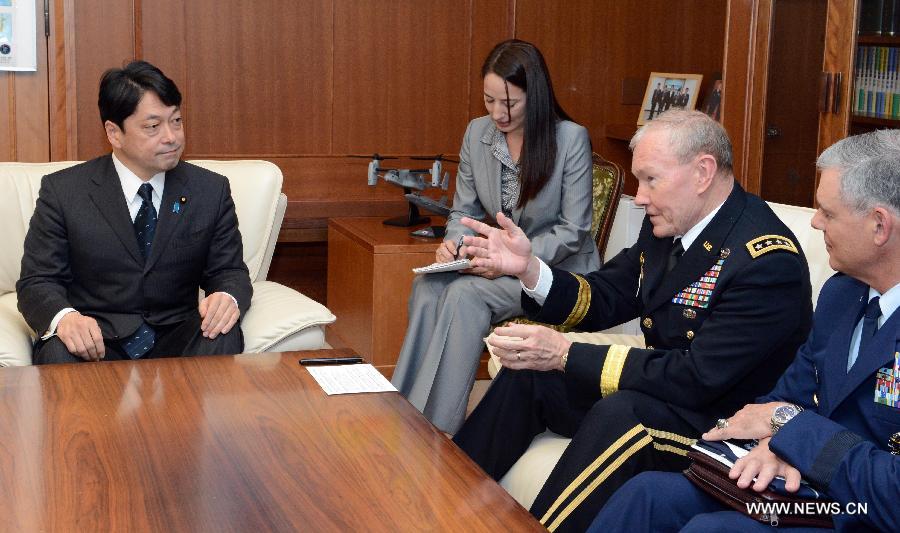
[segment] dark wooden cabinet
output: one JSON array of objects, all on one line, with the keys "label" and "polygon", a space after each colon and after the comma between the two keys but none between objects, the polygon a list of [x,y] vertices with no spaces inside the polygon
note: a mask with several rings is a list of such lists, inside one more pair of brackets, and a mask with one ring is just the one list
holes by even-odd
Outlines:
[{"label": "dark wooden cabinet", "polygon": [[[769,111],[778,104],[771,100],[773,83],[778,84],[779,62],[777,46],[780,36],[779,31],[800,32],[823,16],[824,21],[820,35],[799,41],[791,52],[798,58],[810,50],[822,59],[812,58],[819,69],[796,68],[789,74],[815,89],[815,112],[811,119],[810,138],[794,141],[816,149],[804,152],[804,164],[811,183],[805,184],[809,191],[814,190],[816,179],[813,167],[816,155],[844,137],[878,128],[900,127],[900,121],[854,114],[852,109],[855,101],[855,67],[859,45],[872,46],[900,47],[900,37],[886,36],[858,36],[860,0],[831,0],[827,2],[795,0],[752,0],[749,10],[752,14],[750,32],[755,38],[746,40],[750,65],[746,106],[746,136],[742,145],[736,146],[736,153],[744,158],[745,185],[753,192],[762,192],[765,199],[767,190],[786,189],[792,186],[790,179],[766,171],[771,168],[770,159],[779,155],[773,153],[766,135],[772,133]],[[784,7],[794,8],[803,3],[808,12],[793,18],[789,29],[778,28],[778,10]],[[785,112],[791,121],[807,120],[798,108],[803,106],[792,106]],[[808,205],[812,205],[812,195],[807,193]],[[733,108],[727,112],[742,114]]]}]

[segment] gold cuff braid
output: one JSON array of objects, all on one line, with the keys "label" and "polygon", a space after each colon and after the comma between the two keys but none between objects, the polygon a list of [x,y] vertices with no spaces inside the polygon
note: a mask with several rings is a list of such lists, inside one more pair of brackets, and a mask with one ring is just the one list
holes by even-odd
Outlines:
[{"label": "gold cuff braid", "polygon": [[601,374],[600,386],[602,398],[616,392],[619,388],[619,383],[625,362],[631,347],[623,345],[611,345],[608,349]]},{"label": "gold cuff braid", "polygon": [[591,299],[591,289],[589,284],[582,276],[573,273],[573,275],[579,283],[579,287],[576,302],[572,310],[566,320],[561,326],[565,332],[581,322],[584,318],[589,310]]}]

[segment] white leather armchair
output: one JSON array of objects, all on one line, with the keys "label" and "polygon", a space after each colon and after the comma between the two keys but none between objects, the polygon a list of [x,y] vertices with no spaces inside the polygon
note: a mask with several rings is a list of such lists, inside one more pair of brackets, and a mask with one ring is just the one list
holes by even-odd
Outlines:
[{"label": "white leather armchair", "polygon": [[[245,341],[245,351],[249,353],[327,348],[323,327],[336,319],[327,308],[294,290],[266,279],[288,199],[281,192],[283,177],[278,166],[266,161],[191,161],[229,178],[243,242],[244,260],[248,267],[254,291],[250,309],[242,318],[241,325]],[[15,284],[19,277],[24,240],[38,195],[41,178],[45,175],[74,165],[78,162],[56,162],[52,163],[0,163],[0,295],[0,366],[18,366],[31,364],[32,345],[36,337],[17,309]]]},{"label": "white leather armchair", "polygon": [[[525,508],[529,508],[571,439],[560,436],[548,430],[536,437],[526,451],[501,480],[500,484]],[[821,232],[812,228],[810,223],[815,210],[808,208],[769,202],[770,206],[778,216],[793,232],[808,261],[811,280],[813,306],[825,281],[835,273],[829,266],[828,257]],[[643,213],[641,208],[635,206],[631,198],[622,196],[604,259],[609,260],[623,248],[636,242]],[[573,342],[586,342],[598,344],[617,344],[644,347],[643,336],[624,334],[637,328],[631,328],[619,326],[601,333],[565,333]]]}]

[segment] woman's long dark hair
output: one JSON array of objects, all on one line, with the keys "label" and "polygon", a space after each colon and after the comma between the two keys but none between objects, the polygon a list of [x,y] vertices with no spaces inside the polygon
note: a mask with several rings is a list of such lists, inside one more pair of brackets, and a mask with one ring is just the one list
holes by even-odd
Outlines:
[{"label": "woman's long dark hair", "polygon": [[552,175],[557,156],[556,127],[559,120],[571,120],[556,100],[546,64],[540,51],[532,44],[521,40],[512,39],[499,43],[490,53],[482,66],[482,79],[489,73],[493,73],[524,91],[526,96],[524,140],[519,162],[519,177],[521,186],[517,207],[522,207],[529,200],[537,196]]}]

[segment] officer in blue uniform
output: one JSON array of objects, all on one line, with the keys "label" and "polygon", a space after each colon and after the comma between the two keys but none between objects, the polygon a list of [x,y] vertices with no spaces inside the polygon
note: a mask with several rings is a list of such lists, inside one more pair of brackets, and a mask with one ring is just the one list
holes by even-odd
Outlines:
[{"label": "officer in blue uniform", "polygon": [[[785,477],[787,487],[796,489],[801,477],[840,505],[840,512],[832,516],[837,531],[870,530],[897,531],[900,525],[900,311],[900,131],[885,130],[844,139],[822,153],[817,163],[822,172],[817,197],[819,208],[812,225],[823,231],[832,268],[840,271],[823,286],[817,306],[811,335],[773,391],[720,423],[703,437],[714,441],[731,438],[759,439],[759,445],[730,471],[738,486],[762,491],[776,474]],[[681,529],[693,531],[761,531],[769,528],[739,512],[729,510],[691,484],[682,474],[647,472],[628,483],[611,499],[592,525],[591,531],[656,531]]]},{"label": "officer in blue uniform", "polygon": [[515,325],[495,330],[498,335],[523,339],[500,339],[490,342],[505,366],[454,440],[489,474],[499,480],[525,451],[533,437],[548,428],[573,439],[530,509],[550,531],[583,531],[615,489],[643,469],[681,470],[687,465],[685,454],[697,437],[714,422],[772,388],[808,334],[812,310],[807,263],[789,230],[760,199],[743,191],[732,176],[730,142],[721,126],[702,113],[678,110],[662,114],[635,134],[632,170],[640,181],[636,200],[648,213],[636,244],[585,277],[549,267],[532,258],[525,234],[501,216],[503,231],[472,221],[466,224],[487,237],[465,239],[474,260],[519,277],[526,289],[522,304],[533,320],[597,331],[639,317],[647,349],[575,343],[544,326]]}]

